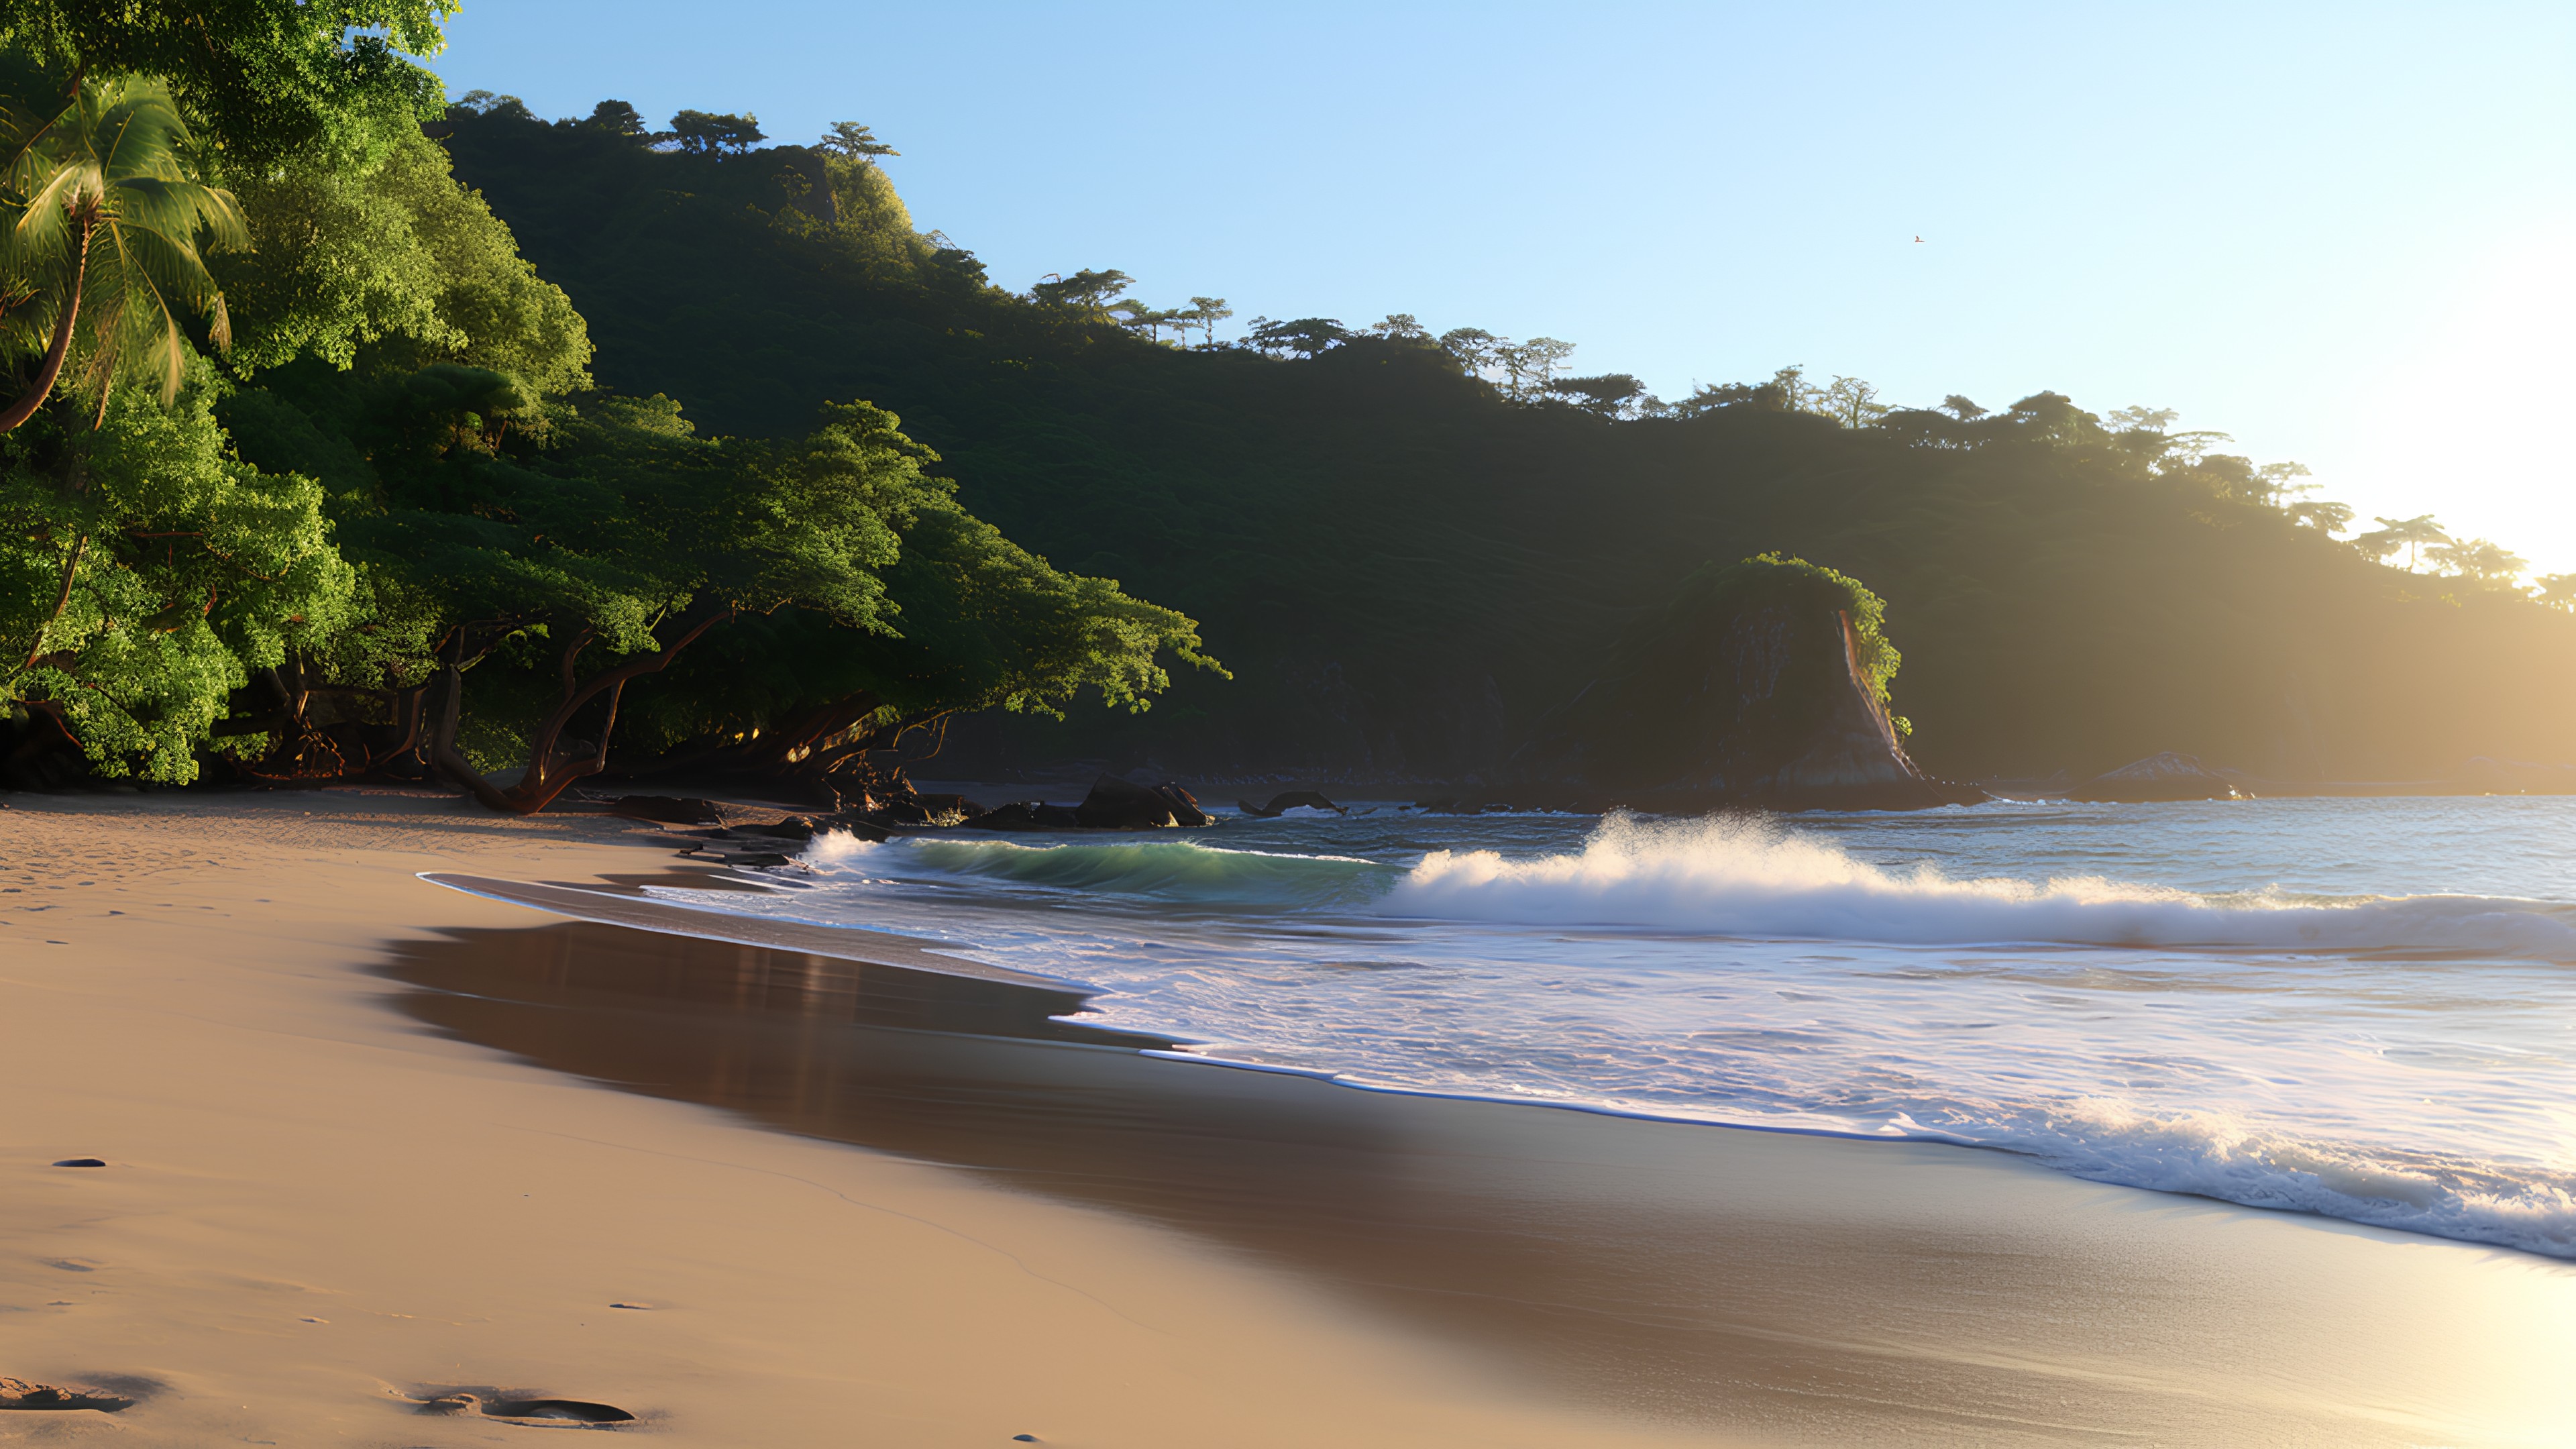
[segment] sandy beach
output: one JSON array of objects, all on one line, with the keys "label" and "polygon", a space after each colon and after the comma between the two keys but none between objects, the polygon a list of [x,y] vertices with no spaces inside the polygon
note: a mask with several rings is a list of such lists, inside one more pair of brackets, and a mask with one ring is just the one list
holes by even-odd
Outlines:
[{"label": "sandy beach", "polygon": [[1641,1122],[1579,1112],[1364,1092],[1305,1077],[1174,1062],[1052,1019],[1060,994],[1001,972],[922,978],[900,943],[835,946],[844,933],[715,942],[636,928],[637,897],[584,892],[589,923],[420,878],[426,873],[572,886],[663,877],[675,843],[656,828],[595,815],[504,819],[441,797],[346,791],[255,796],[8,797],[0,850],[0,1376],[112,1394],[132,1407],[0,1413],[0,1443],[451,1445],[517,1442],[549,1426],[431,1409],[442,1396],[609,1405],[634,1416],[606,1428],[703,1445],[1420,1445],[1836,1443],[2561,1444],[2576,1421],[2576,1267],[2549,1259],[2080,1181],[1998,1153]]}]

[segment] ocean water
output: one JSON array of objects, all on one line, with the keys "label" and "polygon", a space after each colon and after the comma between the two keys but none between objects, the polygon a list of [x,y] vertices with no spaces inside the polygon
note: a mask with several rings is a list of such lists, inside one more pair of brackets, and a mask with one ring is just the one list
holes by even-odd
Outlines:
[{"label": "ocean water", "polygon": [[932,937],[963,955],[1087,986],[1099,1021],[1185,1039],[1195,1055],[1327,1074],[1357,1086],[1507,1099],[1741,1126],[1955,1142],[2025,1154],[2077,1176],[2576,1258],[2576,799],[2257,800],[2165,805],[1989,805],[1924,812],[1670,821],[1550,815],[1430,816],[1387,805],[1345,818],[1232,819],[1188,835],[822,838],[786,876],[808,887],[776,895],[658,891],[679,904]]}]

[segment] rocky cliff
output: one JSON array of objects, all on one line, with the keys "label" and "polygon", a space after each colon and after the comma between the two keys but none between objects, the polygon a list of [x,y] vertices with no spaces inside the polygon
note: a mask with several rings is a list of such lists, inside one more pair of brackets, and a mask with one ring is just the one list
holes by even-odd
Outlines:
[{"label": "rocky cliff", "polygon": [[1522,762],[1532,776],[1554,780],[1590,796],[1651,809],[1734,803],[1779,808],[1918,809],[1977,795],[1930,779],[1908,758],[1882,693],[1897,658],[1876,631],[1877,601],[1849,579],[1799,562],[1766,557],[1694,574],[1668,606],[1635,621],[1609,652],[1602,673],[1546,723]]}]

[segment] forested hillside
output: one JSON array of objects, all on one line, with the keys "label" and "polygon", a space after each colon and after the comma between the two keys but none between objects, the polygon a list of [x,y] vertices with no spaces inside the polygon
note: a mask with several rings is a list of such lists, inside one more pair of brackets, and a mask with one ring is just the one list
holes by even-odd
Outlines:
[{"label": "forested hillside", "polygon": [[[546,277],[566,288],[600,342],[602,384],[667,394],[727,431],[789,433],[821,398],[871,398],[940,451],[965,503],[1063,566],[1109,577],[1198,617],[1235,678],[1189,677],[1151,714],[967,734],[975,763],[1037,765],[1086,757],[1204,774],[1281,773],[1398,780],[1509,776],[1536,720],[1577,692],[1622,622],[1705,564],[1777,549],[1841,569],[1879,592],[1904,662],[1892,693],[1926,767],[1955,777],[2087,774],[2163,749],[2286,780],[2442,778],[2475,756],[2567,761],[2576,687],[2576,619],[2490,581],[2406,572],[2327,534],[2335,510],[2296,512],[2283,482],[2148,413],[2103,416],[2046,393],[1996,413],[1804,406],[1774,387],[1715,389],[1660,416],[1620,416],[1621,380],[1551,393],[1487,381],[1416,329],[1268,329],[1273,348],[1172,346],[1118,325],[1091,273],[1022,298],[987,283],[970,253],[917,232],[871,157],[795,147],[659,149],[609,123],[544,123],[505,99],[452,111],[447,144]],[[828,174],[832,201],[800,193]]]}]

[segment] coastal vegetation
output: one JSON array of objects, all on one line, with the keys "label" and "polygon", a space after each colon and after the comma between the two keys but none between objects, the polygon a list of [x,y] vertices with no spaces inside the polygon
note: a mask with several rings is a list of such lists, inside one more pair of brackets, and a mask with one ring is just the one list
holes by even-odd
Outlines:
[{"label": "coastal vegetation", "polygon": [[16,750],[53,740],[101,775],[160,781],[439,777],[500,809],[537,810],[581,780],[735,774],[850,796],[892,784],[877,771],[944,734],[953,768],[1150,765],[1172,774],[1505,781],[1542,770],[1535,744],[1621,639],[1638,639],[1741,559],[1789,557],[1850,589],[1873,694],[1925,766],[1954,778],[2098,771],[2169,748],[2278,778],[2431,778],[2476,755],[2558,759],[2576,694],[2576,575],[2522,582],[2523,559],[2415,516],[2362,531],[2292,463],[2257,463],[2159,408],[2092,410],[2045,390],[1991,411],[1964,397],[1900,407],[1863,380],[1791,368],[1665,401],[1627,373],[1576,373],[1574,344],[1417,320],[1244,319],[1220,296],[1156,307],[1116,268],[1081,267],[1006,289],[964,245],[916,223],[883,166],[896,147],[851,120],[806,143],[772,140],[756,116],[681,109],[660,129],[620,99],[553,121],[505,95],[446,96],[415,58],[435,50],[444,0],[255,1],[217,11],[46,0],[0,20],[0,345],[10,369],[0,436],[0,695]]},{"label": "coastal vegetation", "polygon": [[[600,389],[585,318],[521,254],[509,227],[451,175],[448,155],[425,130],[447,112],[436,81],[403,56],[434,46],[441,5],[275,3],[182,17],[160,7],[35,6],[0,27],[0,339],[15,370],[0,430],[0,693],[16,747],[68,744],[95,774],[179,785],[206,776],[285,781],[437,775],[500,810],[533,811],[618,763],[748,769],[866,792],[870,756],[960,710],[1060,713],[1081,697],[1139,710],[1168,685],[1168,661],[1213,668],[1188,617],[1049,564],[962,509],[934,454],[869,402],[810,399],[787,436],[707,438],[668,396]],[[665,141],[687,155],[741,153],[758,130],[684,112]],[[854,127],[835,136],[842,160],[886,152]]]}]

